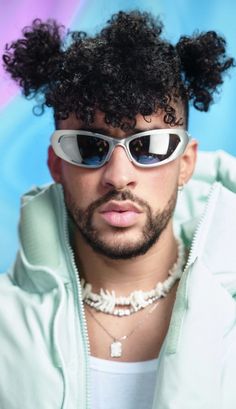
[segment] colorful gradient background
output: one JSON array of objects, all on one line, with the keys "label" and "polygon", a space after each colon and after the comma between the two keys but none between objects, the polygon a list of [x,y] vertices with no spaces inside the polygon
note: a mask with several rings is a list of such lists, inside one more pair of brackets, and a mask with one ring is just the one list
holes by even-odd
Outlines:
[{"label": "colorful gradient background", "polygon": [[[1,18],[0,33],[0,49],[2,54],[5,44],[19,37],[22,27],[31,23],[34,18],[39,17],[43,19],[54,18],[68,27],[75,29],[85,30],[91,33],[98,31],[112,13],[122,9],[127,10],[135,8],[152,12],[156,15],[160,14],[165,24],[165,36],[174,43],[178,40],[179,36],[183,34],[191,34],[196,30],[216,30],[227,38],[229,53],[236,58],[236,2],[232,0],[174,0],[147,0],[143,1],[133,0],[40,0],[0,0],[0,14]],[[53,130],[53,121],[50,109],[42,117],[35,117],[31,111],[35,101],[27,101],[20,95],[20,91],[4,72],[1,66],[0,71],[0,172],[0,271],[4,271],[13,262],[17,247],[17,226],[19,214],[19,200],[22,193],[34,185],[47,183],[51,180],[46,165],[47,149],[50,134]],[[207,114],[190,110],[190,133],[200,141],[200,148],[204,150],[223,149],[236,156],[235,124],[234,120],[236,112],[236,70],[232,70],[231,74],[226,77],[222,90],[216,98],[217,102]]]}]

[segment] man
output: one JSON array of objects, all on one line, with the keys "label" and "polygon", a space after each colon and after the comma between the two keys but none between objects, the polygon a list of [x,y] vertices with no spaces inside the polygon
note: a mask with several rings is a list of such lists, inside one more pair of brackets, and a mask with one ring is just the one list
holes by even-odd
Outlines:
[{"label": "man", "polygon": [[[82,33],[74,33],[69,47],[64,51],[60,36],[61,28],[54,22],[43,23],[38,20],[24,30],[24,38],[13,43],[4,56],[5,67],[20,84],[26,96],[43,92],[46,104],[54,109],[56,128],[49,148],[48,165],[55,184],[33,190],[23,198],[19,232],[21,245],[13,271],[2,278],[1,345],[1,408],[103,408],[209,409],[214,408],[234,409],[236,399],[234,380],[236,351],[235,302],[236,285],[235,272],[236,259],[232,239],[236,232],[235,214],[236,199],[234,193],[214,181],[221,179],[231,189],[230,163],[234,159],[228,158],[226,173],[220,156],[205,155],[202,165],[194,180],[187,185],[195,168],[197,144],[187,133],[188,105],[192,99],[196,108],[207,111],[225,71],[233,65],[233,60],[225,55],[225,41],[214,32],[181,38],[175,47],[161,38],[162,25],[148,14],[136,12],[115,14],[100,33],[91,38]],[[172,225],[178,195],[178,205]]]}]

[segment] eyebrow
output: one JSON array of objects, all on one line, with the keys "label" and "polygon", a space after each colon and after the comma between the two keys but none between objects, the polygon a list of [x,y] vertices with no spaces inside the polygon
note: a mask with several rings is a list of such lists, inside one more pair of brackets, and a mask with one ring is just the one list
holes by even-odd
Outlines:
[{"label": "eyebrow", "polygon": [[[109,136],[109,133],[107,129],[101,127],[97,128],[90,127],[86,126],[85,125],[82,129],[78,129],[78,130],[82,130],[87,131],[94,133],[103,134],[107,136]],[[161,129],[161,128],[157,126],[149,129],[134,128],[130,130],[132,132],[131,135],[134,134],[143,132],[148,131],[150,131],[156,129]]]}]

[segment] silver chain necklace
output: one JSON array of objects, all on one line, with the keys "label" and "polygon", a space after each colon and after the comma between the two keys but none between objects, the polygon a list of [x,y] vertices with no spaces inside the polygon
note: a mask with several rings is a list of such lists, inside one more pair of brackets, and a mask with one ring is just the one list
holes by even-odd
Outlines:
[{"label": "silver chain necklace", "polygon": [[109,332],[97,318],[92,311],[88,308],[87,309],[88,312],[91,316],[96,322],[113,341],[110,345],[110,357],[114,358],[118,358],[122,357],[123,348],[122,341],[126,340],[128,338],[140,327],[142,323],[148,319],[152,313],[157,307],[159,305],[160,301],[158,301],[149,309],[145,315],[127,335],[124,335],[120,337],[116,337]]}]

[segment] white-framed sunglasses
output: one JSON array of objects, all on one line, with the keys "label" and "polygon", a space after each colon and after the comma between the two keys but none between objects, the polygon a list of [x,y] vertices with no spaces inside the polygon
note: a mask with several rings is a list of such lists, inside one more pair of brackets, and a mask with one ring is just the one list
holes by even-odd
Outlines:
[{"label": "white-framed sunglasses", "polygon": [[56,155],[66,161],[77,166],[87,168],[98,168],[103,166],[110,158],[116,146],[121,146],[125,149],[127,156],[136,166],[145,168],[161,166],[175,159],[183,153],[189,141],[190,137],[186,130],[177,128],[171,129],[156,129],[137,133],[122,139],[115,138],[101,134],[83,130],[56,130],[52,135],[51,140],[51,144]]}]

